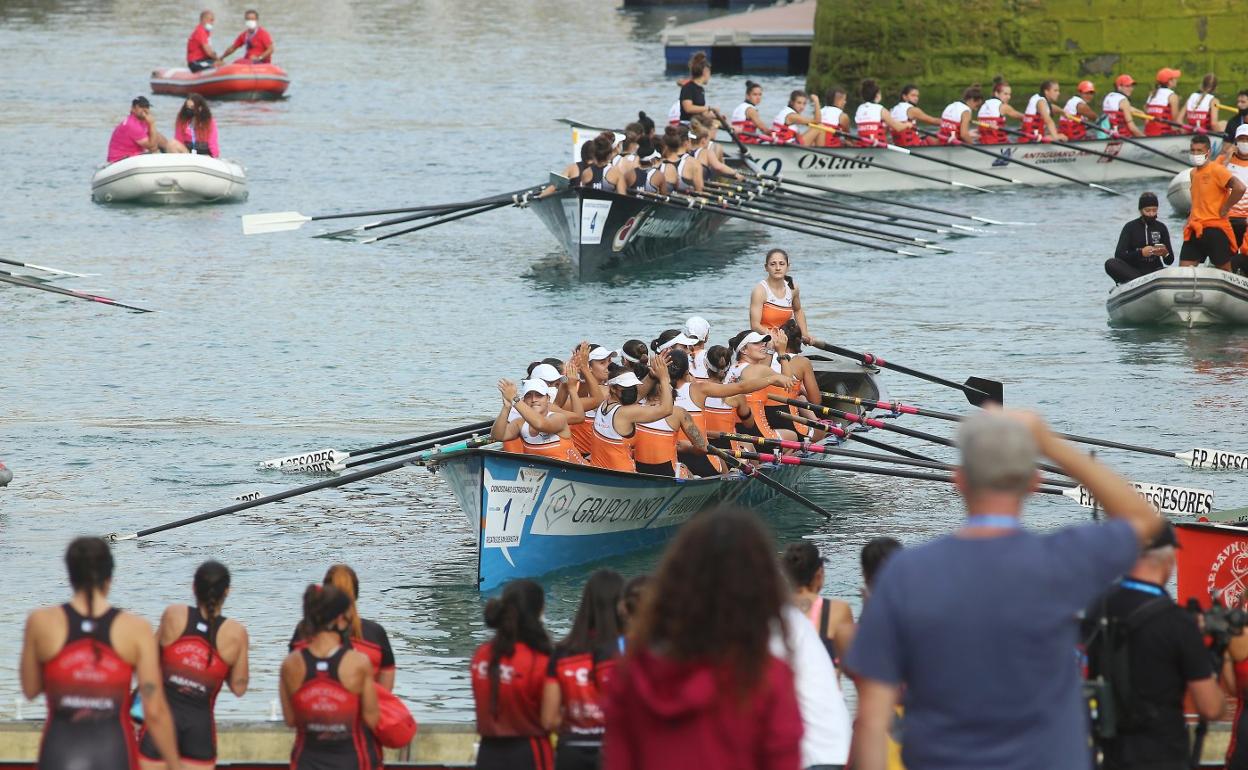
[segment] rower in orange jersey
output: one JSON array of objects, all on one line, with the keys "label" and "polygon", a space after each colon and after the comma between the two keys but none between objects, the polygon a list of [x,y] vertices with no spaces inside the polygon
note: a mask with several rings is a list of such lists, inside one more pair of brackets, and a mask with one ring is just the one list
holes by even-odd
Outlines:
[{"label": "rower in orange jersey", "polygon": [[600,346],[582,342],[573,358],[576,363],[578,378],[576,389],[584,412],[584,421],[570,425],[574,442],[582,456],[588,457],[592,447],[593,425],[598,407],[607,396],[606,383],[608,376],[608,370],[616,354],[613,350]]},{"label": "rower in orange jersey", "polygon": [[[566,415],[552,409],[551,402],[554,390],[540,380],[530,379],[522,382],[519,388],[510,380],[502,380],[497,384],[504,403],[490,434],[495,440],[504,441],[521,438],[523,454],[536,455],[583,465],[583,458],[576,449]],[[520,415],[520,419],[508,420],[509,415],[513,407]]]},{"label": "rower in orange jersey", "polygon": [[[676,402],[684,395],[691,409],[697,409],[687,398],[687,386],[683,392],[672,388],[671,384],[688,375],[689,358],[686,350],[671,346],[662,354],[668,361],[669,384],[665,386],[674,396],[674,404],[668,416],[636,425],[634,456],[637,472],[666,476],[687,478],[695,474],[687,467],[682,467],[677,451],[683,443],[686,454],[702,472],[695,475],[714,475],[717,471],[705,463],[698,463],[696,457],[705,460],[707,443],[703,430],[693,415],[701,411],[691,412]],[[657,397],[657,393],[651,396],[651,400]],[[679,440],[683,433],[685,441]]]},{"label": "rower in orange jersey", "polygon": [[[725,376],[725,383],[750,383],[760,380],[767,380],[776,374],[782,374],[780,362],[775,359],[769,347],[773,337],[750,330],[738,333],[730,341],[730,347],[735,353],[735,361]],[[747,393],[737,408],[738,431],[768,438],[796,440],[799,436],[792,428],[771,425],[767,417],[767,407],[774,403],[768,398],[769,394],[790,397],[793,385],[790,379],[784,387],[770,386]]]},{"label": "rower in orange jersey", "polygon": [[599,406],[595,420],[590,459],[590,464],[596,467],[635,473],[634,447],[637,425],[665,418],[672,413],[674,404],[666,356],[661,354],[650,358],[650,372],[656,381],[654,403],[644,404],[638,403],[638,393],[641,383],[631,366],[611,365],[608,371],[608,398]]},{"label": "rower in orange jersey", "polygon": [[800,291],[788,274],[790,263],[789,255],[783,249],[775,248],[767,252],[764,265],[768,275],[756,285],[752,291],[750,301],[750,328],[761,334],[767,334],[769,329],[781,326],[791,318],[796,318],[804,339],[808,341],[805,314],[801,304]]}]

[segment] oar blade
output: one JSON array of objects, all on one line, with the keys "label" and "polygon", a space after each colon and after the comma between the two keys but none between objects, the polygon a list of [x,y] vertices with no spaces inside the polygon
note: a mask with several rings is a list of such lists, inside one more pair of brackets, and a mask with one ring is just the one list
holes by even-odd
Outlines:
[{"label": "oar blade", "polygon": [[295,230],[299,228],[306,223],[312,221],[312,218],[293,211],[254,214],[247,214],[242,216],[242,226],[244,235],[252,235]]},{"label": "oar blade", "polygon": [[[1131,486],[1155,509],[1161,514],[1186,515],[1197,517],[1208,516],[1212,510],[1214,499],[1214,492],[1209,490],[1131,481]],[[1084,508],[1094,509],[1101,506],[1088,489],[1082,486],[1063,490],[1062,494],[1074,500]]]},{"label": "oar blade", "polygon": [[969,402],[975,406],[982,406],[986,403],[1004,404],[1003,391],[1003,384],[998,381],[974,376],[968,378],[964,384],[964,392]]},{"label": "oar blade", "polygon": [[1248,454],[1238,453],[1206,448],[1194,448],[1188,452],[1177,454],[1176,458],[1182,461],[1192,469],[1239,470],[1248,470]]}]

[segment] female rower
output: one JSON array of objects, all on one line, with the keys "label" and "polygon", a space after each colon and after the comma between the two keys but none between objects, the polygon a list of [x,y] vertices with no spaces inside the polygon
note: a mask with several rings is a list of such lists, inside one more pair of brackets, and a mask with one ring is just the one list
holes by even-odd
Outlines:
[{"label": "female rower", "polygon": [[584,413],[584,420],[570,426],[575,447],[583,458],[588,458],[592,448],[593,424],[596,417],[598,407],[606,397],[606,382],[608,378],[608,370],[616,353],[605,347],[582,342],[573,358],[577,365],[577,390]]},{"label": "female rower", "polygon": [[922,123],[934,126],[939,126],[940,120],[929,115],[918,106],[920,95],[919,88],[912,84],[907,84],[900,90],[900,101],[891,109],[890,114],[897,122],[911,125],[908,130],[892,133],[892,143],[901,146],[915,146],[924,144],[924,139],[917,130],[918,123]]},{"label": "female rower", "polygon": [[[706,443],[704,434],[689,412],[674,402],[678,392],[672,391],[673,405],[668,415],[651,421],[637,423],[634,441],[634,457],[636,472],[673,477],[687,477],[681,471],[678,455],[681,442],[679,436],[682,432],[686,438],[685,453],[700,452],[705,459]],[[670,384],[688,375],[688,356],[686,348],[669,344],[663,347],[662,357],[667,361],[667,372]]]},{"label": "female rower", "polygon": [[189,152],[219,158],[219,150],[217,126],[207,102],[200,94],[189,94],[175,121],[174,138],[185,145]]},{"label": "female rower", "polygon": [[1145,110],[1151,119],[1146,121],[1144,132],[1145,136],[1159,136],[1177,133],[1176,128],[1169,124],[1173,122],[1183,123],[1185,118],[1184,111],[1177,94],[1174,90],[1182,73],[1177,69],[1163,68],[1158,71],[1154,87],[1146,99]]},{"label": "female rower", "polygon": [[700,316],[691,316],[685,323],[681,331],[685,336],[698,340],[689,350],[691,356],[690,369],[694,378],[703,381],[709,379],[706,364],[706,347],[709,339],[710,327],[708,322]]},{"label": "female rower", "polygon": [[[782,326],[772,330],[772,346],[784,376],[791,381],[786,387],[789,397],[804,400],[818,405],[822,404],[822,395],[811,360],[802,354],[802,337],[796,319],[791,319]],[[785,425],[784,418],[776,416],[782,411],[814,418],[816,415],[806,410],[800,410],[795,407],[772,403],[767,406],[768,422],[772,425]],[[815,441],[822,439],[825,433],[820,430],[811,431],[808,426],[788,421],[791,428],[802,437]]]},{"label": "female rower", "polygon": [[[813,104],[813,117],[808,117],[804,114],[807,106],[808,100],[806,93],[800,90],[793,90],[787,105],[774,117],[771,133],[776,143],[799,143],[803,145],[811,145],[824,131],[820,128],[811,128],[820,124],[821,107],[817,96],[812,95],[809,99]],[[796,126],[804,127],[799,130]]]},{"label": "female rower", "polygon": [[[1095,85],[1090,81],[1086,80],[1080,82],[1077,87],[1077,93],[1068,99],[1059,118],[1059,130],[1072,141],[1087,139],[1089,125],[1095,125],[1097,118],[1097,114],[1090,106],[1090,101],[1095,97]],[[1098,137],[1100,132],[1093,131]]]},{"label": "female rower", "polygon": [[814,625],[830,656],[835,660],[846,654],[848,647],[847,637],[851,635],[853,620],[852,610],[846,602],[821,596],[825,580],[824,560],[815,544],[804,540],[788,545],[782,557],[781,564],[794,589],[794,604]]},{"label": "female rower", "polygon": [[[349,625],[345,645],[364,654],[371,665],[374,679],[387,690],[393,691],[396,675],[396,661],[385,628],[378,623],[361,617],[358,612],[359,582],[357,573],[347,564],[335,564],[328,569],[323,578],[322,585],[335,587],[348,595],[352,602],[346,614]],[[296,629],[288,648],[293,651],[306,647],[309,642],[302,635],[302,625]]]},{"label": "female rower", "polygon": [[1135,123],[1133,115],[1134,110],[1130,102],[1135,83],[1134,79],[1128,74],[1121,74],[1115,80],[1115,88],[1106,95],[1102,102],[1102,112],[1108,121],[1108,126],[1114,136],[1142,137],[1146,133]]},{"label": "female rower", "polygon": [[682,124],[687,124],[693,116],[706,113],[715,114],[719,112],[715,109],[706,105],[705,92],[705,85],[709,82],[711,75],[711,68],[705,52],[699,51],[692,56],[689,63],[689,79],[682,85],[679,96],[679,119]]},{"label": "female rower", "polygon": [[[195,571],[193,584],[196,606],[177,604],[165,608],[157,633],[166,695],[176,725],[178,752],[184,763],[211,770],[216,761],[215,700],[223,684],[227,684],[236,697],[242,697],[247,690],[249,678],[248,635],[242,623],[220,615],[230,587],[230,572],[217,561],[206,561]],[[162,770],[166,766],[145,723],[140,739],[140,766],[145,770]]]},{"label": "female rower", "polygon": [[[522,381],[519,391],[515,383],[505,379],[499,381],[498,387],[503,400],[503,407],[491,430],[491,437],[499,442],[521,438],[523,453],[579,464],[583,463],[582,455],[577,451],[566,415],[552,409],[552,397],[555,392],[542,381],[533,379]],[[507,420],[513,408],[519,413],[520,419]]]},{"label": "female rower", "polygon": [[631,171],[639,165],[638,145],[642,134],[642,127],[636,123],[630,123],[624,129],[624,138],[620,141],[618,153],[612,158],[604,173],[603,178],[607,189],[622,194],[628,194],[628,179]]},{"label": "female rower", "polygon": [[1012,94],[1012,88],[1002,75],[996,75],[993,80],[992,96],[982,102],[977,112],[978,134],[980,144],[1008,144],[1011,138],[1003,129],[1008,119],[1023,121],[1023,114],[1010,105]]},{"label": "female rower", "polygon": [[1217,77],[1212,73],[1208,73],[1202,78],[1200,90],[1191,94],[1187,100],[1184,108],[1185,122],[1193,131],[1216,132],[1223,132],[1227,123],[1218,117],[1220,105],[1218,98],[1214,93],[1218,85]]},{"label": "female rower", "polygon": [[640,382],[631,367],[613,365],[609,368],[608,397],[599,408],[595,419],[590,464],[596,467],[632,472],[637,470],[634,458],[637,425],[662,419],[673,413],[673,394],[671,389],[666,356],[660,355],[651,360],[650,371],[656,380],[657,402],[652,404],[638,404]]},{"label": "female rower", "polygon": [[[742,331],[730,339],[730,346],[735,355],[735,361],[725,377],[725,383],[754,383],[760,380],[767,381],[776,374],[784,374],[782,365],[768,347],[773,337],[753,331]],[[792,397],[795,385],[794,380],[788,378],[782,386],[769,386],[744,394],[737,406],[737,422],[740,432],[770,438],[797,440],[800,435],[790,426],[770,424],[769,409],[774,403],[768,395]]]},{"label": "female rower", "polygon": [[308,584],[303,595],[302,637],[308,643],[286,656],[280,667],[280,697],[285,723],[298,731],[291,758],[291,770],[375,770],[382,766],[381,752],[373,733],[379,719],[379,707],[373,669],[366,655],[343,643],[351,624],[352,601],[350,595],[333,585]]},{"label": "female rower", "polygon": [[745,100],[734,109],[731,116],[731,126],[733,131],[742,142],[752,144],[771,140],[770,128],[759,115],[758,107],[761,103],[763,91],[761,85],[747,79],[746,84]]},{"label": "female rower", "polygon": [[485,625],[495,631],[494,637],[478,647],[471,661],[471,675],[477,731],[481,738],[475,766],[479,770],[552,770],[553,755],[548,731],[541,722],[541,704],[552,644],[543,625],[544,596],[542,586],[531,580],[521,579],[509,582],[498,597],[489,599],[484,610]]},{"label": "female rower", "polygon": [[663,163],[660,167],[669,189],[681,192],[693,191],[701,193],[703,185],[702,165],[694,160],[693,156],[688,153],[689,136],[688,129],[668,127],[665,132],[662,144],[662,153]]},{"label": "female rower", "polygon": [[755,286],[751,293],[749,318],[751,329],[765,335],[770,328],[779,327],[791,318],[797,319],[804,340],[808,340],[805,314],[801,304],[800,291],[788,273],[790,265],[789,255],[782,249],[774,248],[766,253],[765,266],[768,275]]},{"label": "female rower", "polygon": [[891,113],[881,105],[882,92],[878,83],[873,79],[866,79],[861,82],[860,93],[863,102],[857,108],[854,119],[855,129],[861,146],[871,147],[884,144],[886,139],[885,129],[895,134],[914,128],[912,123],[899,122],[892,117]]},{"label": "female rower", "polygon": [[609,190],[614,189],[605,182],[604,175],[614,151],[613,135],[606,136],[600,135],[593,140],[593,148],[594,156],[593,161],[582,173],[580,180],[580,186],[600,190]]},{"label": "female rower", "polygon": [[1064,141],[1069,138],[1059,132],[1052,115],[1052,105],[1060,98],[1060,86],[1056,80],[1046,80],[1041,83],[1038,91],[1029,98],[1021,127],[1022,135],[1017,139],[1021,143],[1055,141]]},{"label": "female rower", "polygon": [[[579,150],[580,160],[568,165],[560,175],[569,180],[569,184],[574,187],[579,186],[582,175],[592,164],[594,159],[594,146],[592,138],[582,143]],[[539,197],[546,197],[557,192],[556,186],[552,184],[544,188]]]},{"label": "female rower", "polygon": [[938,136],[942,144],[974,144],[978,139],[979,133],[972,125],[972,116],[984,102],[980,88],[976,83],[964,90],[961,100],[952,103],[945,108],[941,116],[941,125]]},{"label": "female rower", "polygon": [[709,124],[698,118],[691,122],[690,131],[694,136],[692,144],[692,155],[703,167],[702,171],[704,182],[711,180],[717,175],[731,178],[740,181],[745,179],[744,175],[724,163],[722,147],[712,141],[716,129],[717,122],[712,120]]},{"label": "female rower", "polygon": [[826,104],[819,109],[819,124],[828,130],[818,132],[822,135],[814,141],[815,146],[830,147],[838,147],[843,146],[841,135],[845,132],[850,131],[851,126],[849,117],[845,110],[847,99],[847,92],[842,86],[832,86],[825,94]]},{"label": "female rower", "polygon": [[20,664],[20,679],[23,693],[29,700],[46,693],[47,717],[36,765],[42,770],[109,770],[138,767],[138,750],[130,714],[132,677],[137,674],[139,692],[143,701],[147,728],[160,755],[171,770],[181,768],[173,720],[164,695],[157,642],[147,621],[109,605],[108,599],[115,564],[107,543],[96,537],[80,537],[71,542],[64,557],[73,594],[66,604],[34,610],[27,618]]},{"label": "female rower", "polygon": [[549,661],[541,702],[541,721],[546,730],[559,733],[554,770],[597,770],[600,766],[600,750],[606,726],[602,708],[605,692],[621,651],[618,641],[621,635],[621,625],[618,608],[624,584],[623,578],[615,570],[599,569],[587,579],[571,629],[565,638],[555,645]]},{"label": "female rower", "polygon": [[644,136],[639,140],[637,154],[639,158],[637,165],[624,174],[625,191],[621,194],[635,194],[639,192],[666,195],[669,189],[662,171],[663,162],[657,157],[652,157],[657,152],[652,137]]}]

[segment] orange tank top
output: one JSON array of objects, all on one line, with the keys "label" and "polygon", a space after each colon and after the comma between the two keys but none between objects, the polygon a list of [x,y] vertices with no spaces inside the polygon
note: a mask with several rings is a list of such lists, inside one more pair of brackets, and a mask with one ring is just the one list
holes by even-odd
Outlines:
[{"label": "orange tank top", "polygon": [[626,437],[620,435],[614,427],[613,418],[620,405],[615,404],[608,408],[600,407],[594,421],[590,460],[590,464],[596,467],[631,472],[635,472],[633,453],[635,435]]},{"label": "orange tank top", "polygon": [[526,421],[520,428],[523,454],[541,456],[577,464],[583,464],[583,459],[570,438],[565,438],[558,434],[551,434],[535,432]]},{"label": "orange tank top", "polygon": [[671,427],[666,418],[651,422],[637,425],[634,446],[634,460],[639,463],[652,465],[676,463],[677,431]]},{"label": "orange tank top", "polygon": [[593,437],[593,425],[598,410],[594,409],[586,412],[584,421],[570,426],[572,434],[572,439],[577,450],[582,455],[589,455],[592,449]]},{"label": "orange tank top", "polygon": [[772,386],[767,387],[745,395],[746,402],[750,407],[755,427],[759,434],[766,438],[777,438],[778,436],[773,427],[769,425],[766,414],[766,407],[775,403],[768,398],[768,394],[788,397],[788,393],[783,389]]},{"label": "orange tank top", "polygon": [[792,289],[786,285],[784,297],[780,297],[774,294],[765,279],[759,282],[764,287],[765,297],[760,322],[764,328],[778,327],[782,326],[793,317],[792,299],[793,295]]},{"label": "orange tank top", "polygon": [[[522,438],[518,437],[503,442],[503,451],[514,453],[523,453],[524,447]],[[513,406],[510,411],[507,422],[511,423],[518,419],[522,419],[517,409]]]}]

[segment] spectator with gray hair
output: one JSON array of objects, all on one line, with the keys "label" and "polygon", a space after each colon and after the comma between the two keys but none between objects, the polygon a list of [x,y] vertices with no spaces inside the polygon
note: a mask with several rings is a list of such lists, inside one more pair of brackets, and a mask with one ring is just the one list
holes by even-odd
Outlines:
[{"label": "spectator with gray hair", "polygon": [[[902,758],[908,770],[952,769],[1091,768],[1087,726],[1074,650],[1079,637],[1076,615],[1135,563],[1140,548],[1158,535],[1164,521],[1125,480],[1054,434],[1037,414],[992,410],[963,421],[957,438],[962,460],[954,479],[969,516],[954,534],[892,554],[878,575],[845,666],[858,677],[859,709],[850,761],[856,770],[882,770],[886,765],[886,736],[904,687],[905,735]],[[1039,535],[1020,529],[1023,505],[1040,481],[1036,462],[1043,454],[1096,496],[1111,521],[1067,527]]]}]

